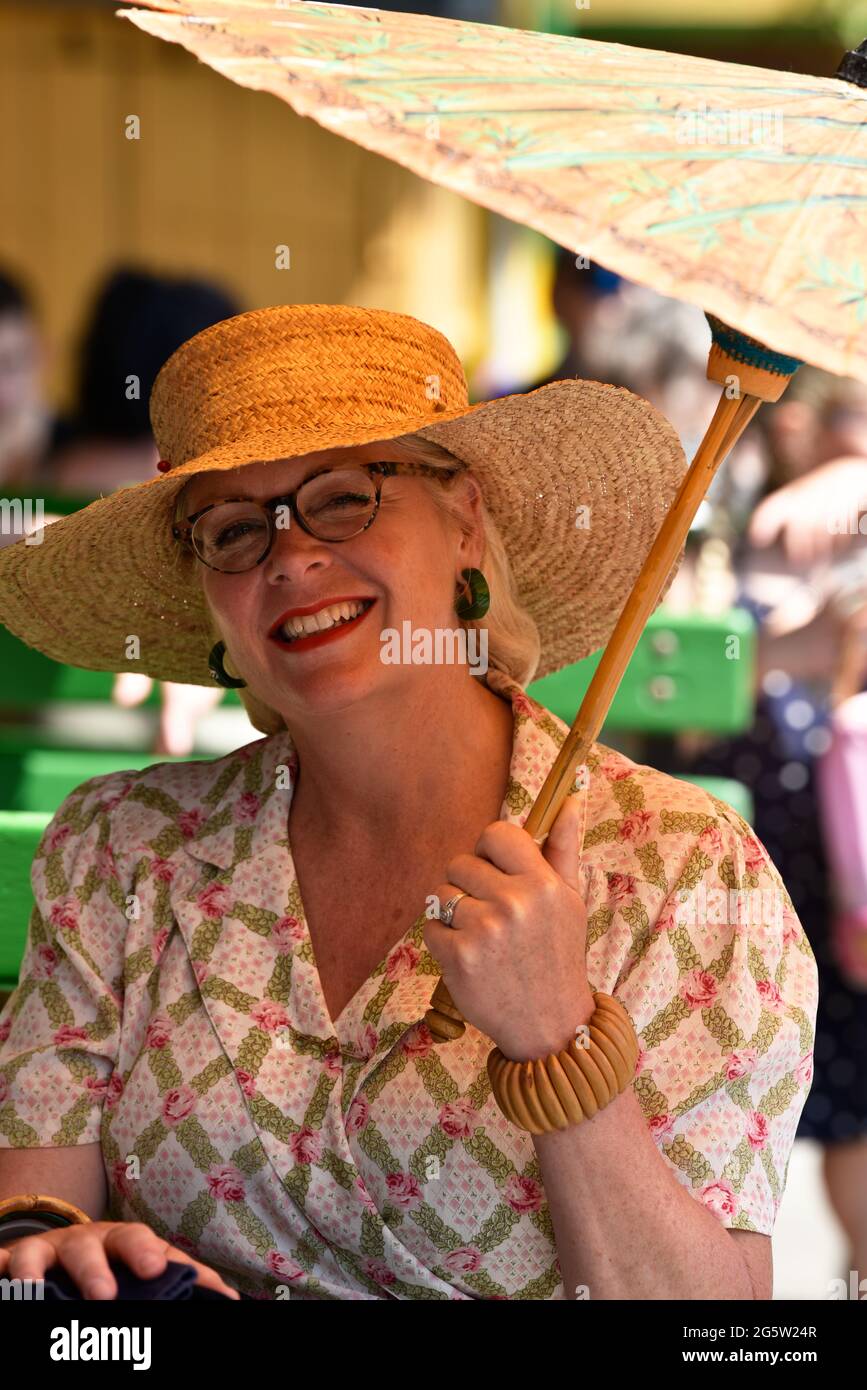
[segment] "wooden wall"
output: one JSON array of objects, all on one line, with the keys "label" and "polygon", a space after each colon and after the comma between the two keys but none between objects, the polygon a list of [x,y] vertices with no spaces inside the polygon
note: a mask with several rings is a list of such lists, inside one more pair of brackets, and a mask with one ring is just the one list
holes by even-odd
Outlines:
[{"label": "wooden wall", "polygon": [[[470,374],[486,352],[487,215],[474,205],[304,119],[272,95],[240,89],[179,48],[148,36],[104,6],[0,5],[0,263],[28,277],[39,300],[48,337],[58,350],[49,385],[56,400],[68,396],[71,356],[82,315],[97,281],[118,261],[132,261],[152,269],[214,276],[241,298],[244,309],[285,302],[351,302],[412,313],[449,335]],[[275,246],[290,247],[291,269],[275,268]],[[140,117],[140,139],[125,138],[125,120],[130,114]]]}]

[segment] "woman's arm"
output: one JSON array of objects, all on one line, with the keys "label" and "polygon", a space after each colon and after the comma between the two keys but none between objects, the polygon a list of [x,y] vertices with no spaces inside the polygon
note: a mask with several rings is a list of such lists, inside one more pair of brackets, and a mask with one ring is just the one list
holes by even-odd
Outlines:
[{"label": "woman's arm", "polygon": [[533,1137],[552,1220],[566,1298],[579,1298],[578,1285],[586,1286],[586,1297],[593,1299],[665,1300],[708,1299],[770,1299],[773,1293],[770,1236],[730,1230],[688,1192],[660,1156],[632,1088],[627,1089],[589,1120],[567,1129]]},{"label": "woman's arm", "polygon": [[105,1172],[99,1141],[81,1145],[55,1148],[38,1148],[0,1149],[0,1200],[22,1193],[36,1193],[58,1197],[79,1207],[95,1221],[104,1219],[107,1194]]},{"label": "woman's arm", "polygon": [[[631,862],[620,847],[617,863],[635,871],[606,874],[593,902],[606,906],[605,931],[623,932],[624,999],[641,1044],[640,1069],[631,1086],[591,1118],[561,1131],[533,1136],[567,1299],[584,1283],[591,1298],[662,1299],[770,1299],[772,1292],[771,1229],[782,1194],[794,1127],[809,1088],[818,988],[816,961],[783,884],[764,847],[736,813],[697,788],[676,788],[644,769],[625,768],[611,796],[624,843],[638,842]],[[557,815],[542,853],[523,829],[500,820],[485,829],[472,856],[456,856],[436,894],[442,902],[463,889],[452,928],[428,920],[424,934],[459,1011],[516,1062],[561,1050],[592,1013],[587,963],[588,905],[580,894],[580,807],[570,796]]]}]

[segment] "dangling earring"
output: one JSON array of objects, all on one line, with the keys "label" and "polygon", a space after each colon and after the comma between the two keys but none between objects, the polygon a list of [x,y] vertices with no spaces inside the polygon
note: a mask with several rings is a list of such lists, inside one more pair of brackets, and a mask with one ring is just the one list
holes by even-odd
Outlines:
[{"label": "dangling earring", "polygon": [[243,680],[231,676],[226,670],[224,664],[224,658],[226,649],[224,641],[218,641],[210,652],[208,661],[209,673],[218,684],[227,689],[244,687],[247,683]]},{"label": "dangling earring", "polygon": [[465,588],[459,595],[455,604],[455,612],[462,620],[474,620],[484,617],[490,605],[490,593],[488,584],[482,572],[476,568],[465,568],[460,573],[465,582]]}]

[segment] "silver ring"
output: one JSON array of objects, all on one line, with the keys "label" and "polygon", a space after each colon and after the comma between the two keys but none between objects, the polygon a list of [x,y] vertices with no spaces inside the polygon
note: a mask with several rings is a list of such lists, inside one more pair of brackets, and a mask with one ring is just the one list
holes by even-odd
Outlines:
[{"label": "silver ring", "polygon": [[453,917],[456,906],[462,898],[469,896],[466,892],[460,891],[450,899],[440,910],[438,914],[439,919],[445,926],[453,927]]}]

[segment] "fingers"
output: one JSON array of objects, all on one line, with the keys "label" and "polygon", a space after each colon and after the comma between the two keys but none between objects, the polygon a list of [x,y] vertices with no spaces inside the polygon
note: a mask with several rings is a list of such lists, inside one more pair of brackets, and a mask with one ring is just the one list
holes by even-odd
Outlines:
[{"label": "fingers", "polygon": [[142,1279],[152,1279],[163,1273],[168,1262],[190,1264],[196,1269],[198,1283],[237,1299],[240,1295],[226,1284],[215,1270],[197,1261],[188,1254],[167,1242],[146,1225],[139,1223],[120,1223],[112,1225],[105,1239],[105,1246],[110,1256],[120,1258]]},{"label": "fingers", "polygon": [[52,1244],[42,1234],[18,1238],[8,1246],[0,1250],[0,1275],[6,1278],[17,1278],[23,1280],[37,1280],[42,1278],[45,1270],[56,1262],[56,1253]]},{"label": "fingers", "polygon": [[502,886],[505,875],[488,861],[471,854],[458,854],[446,865],[447,881],[442,887],[442,891],[452,889],[444,896],[439,892],[440,900],[443,905],[447,900],[461,889],[475,898],[493,898]]},{"label": "fingers", "polygon": [[209,1266],[201,1263],[175,1247],[170,1247],[170,1253],[169,1258],[174,1262],[186,1263],[192,1265],[197,1273],[197,1283],[237,1300],[240,1300],[240,1294],[223,1280],[216,1270]]},{"label": "fingers", "polygon": [[[101,1234],[98,1229],[103,1223],[89,1223],[86,1227],[64,1228],[60,1231],[24,1237],[9,1247],[9,1258],[5,1272],[6,1277],[27,1280],[42,1280],[47,1270],[60,1263],[86,1299],[111,1299],[117,1294],[116,1282],[108,1266]],[[75,1230],[75,1238],[70,1240],[67,1232]]]},{"label": "fingers", "polygon": [[172,1247],[144,1223],[119,1223],[112,1225],[104,1238],[104,1246],[108,1257],[121,1259],[135,1274],[144,1279],[154,1278],[164,1272]]},{"label": "fingers", "polygon": [[[523,828],[504,821],[492,822],[482,833],[472,854],[458,854],[446,866],[447,880],[436,887],[435,895],[441,907],[460,891],[469,895],[456,905],[453,916],[453,927],[440,926],[436,919],[428,919],[433,939],[443,941],[442,932],[468,926],[474,914],[476,920],[495,903],[509,899],[514,887],[509,877],[530,873],[546,879],[551,877],[549,869],[557,871],[560,860],[571,872],[571,878],[577,878],[577,862],[579,851],[573,828],[582,808],[566,804],[558,818],[560,823],[550,851],[543,852]],[[576,802],[577,798],[569,798],[568,802]]]},{"label": "fingers", "polygon": [[475,854],[486,859],[503,872],[512,874],[538,872],[541,865],[545,865],[540,850],[526,830],[510,822],[498,820],[487,826],[482,833],[475,847]]},{"label": "fingers", "polygon": [[172,1246],[143,1223],[116,1223],[95,1222],[51,1233],[25,1237],[0,1252],[0,1272],[4,1277],[34,1280],[44,1279],[47,1270],[60,1263],[86,1299],[114,1299],[118,1292],[117,1281],[110,1268],[109,1259],[120,1259],[138,1278],[151,1279],[163,1274],[169,1261],[194,1265],[198,1283],[235,1299],[240,1297],[214,1270]]},{"label": "fingers", "polygon": [[542,852],[546,860],[565,882],[574,890],[580,892],[580,864],[582,847],[580,838],[585,808],[584,802],[576,795],[568,795],[557,814]]}]

